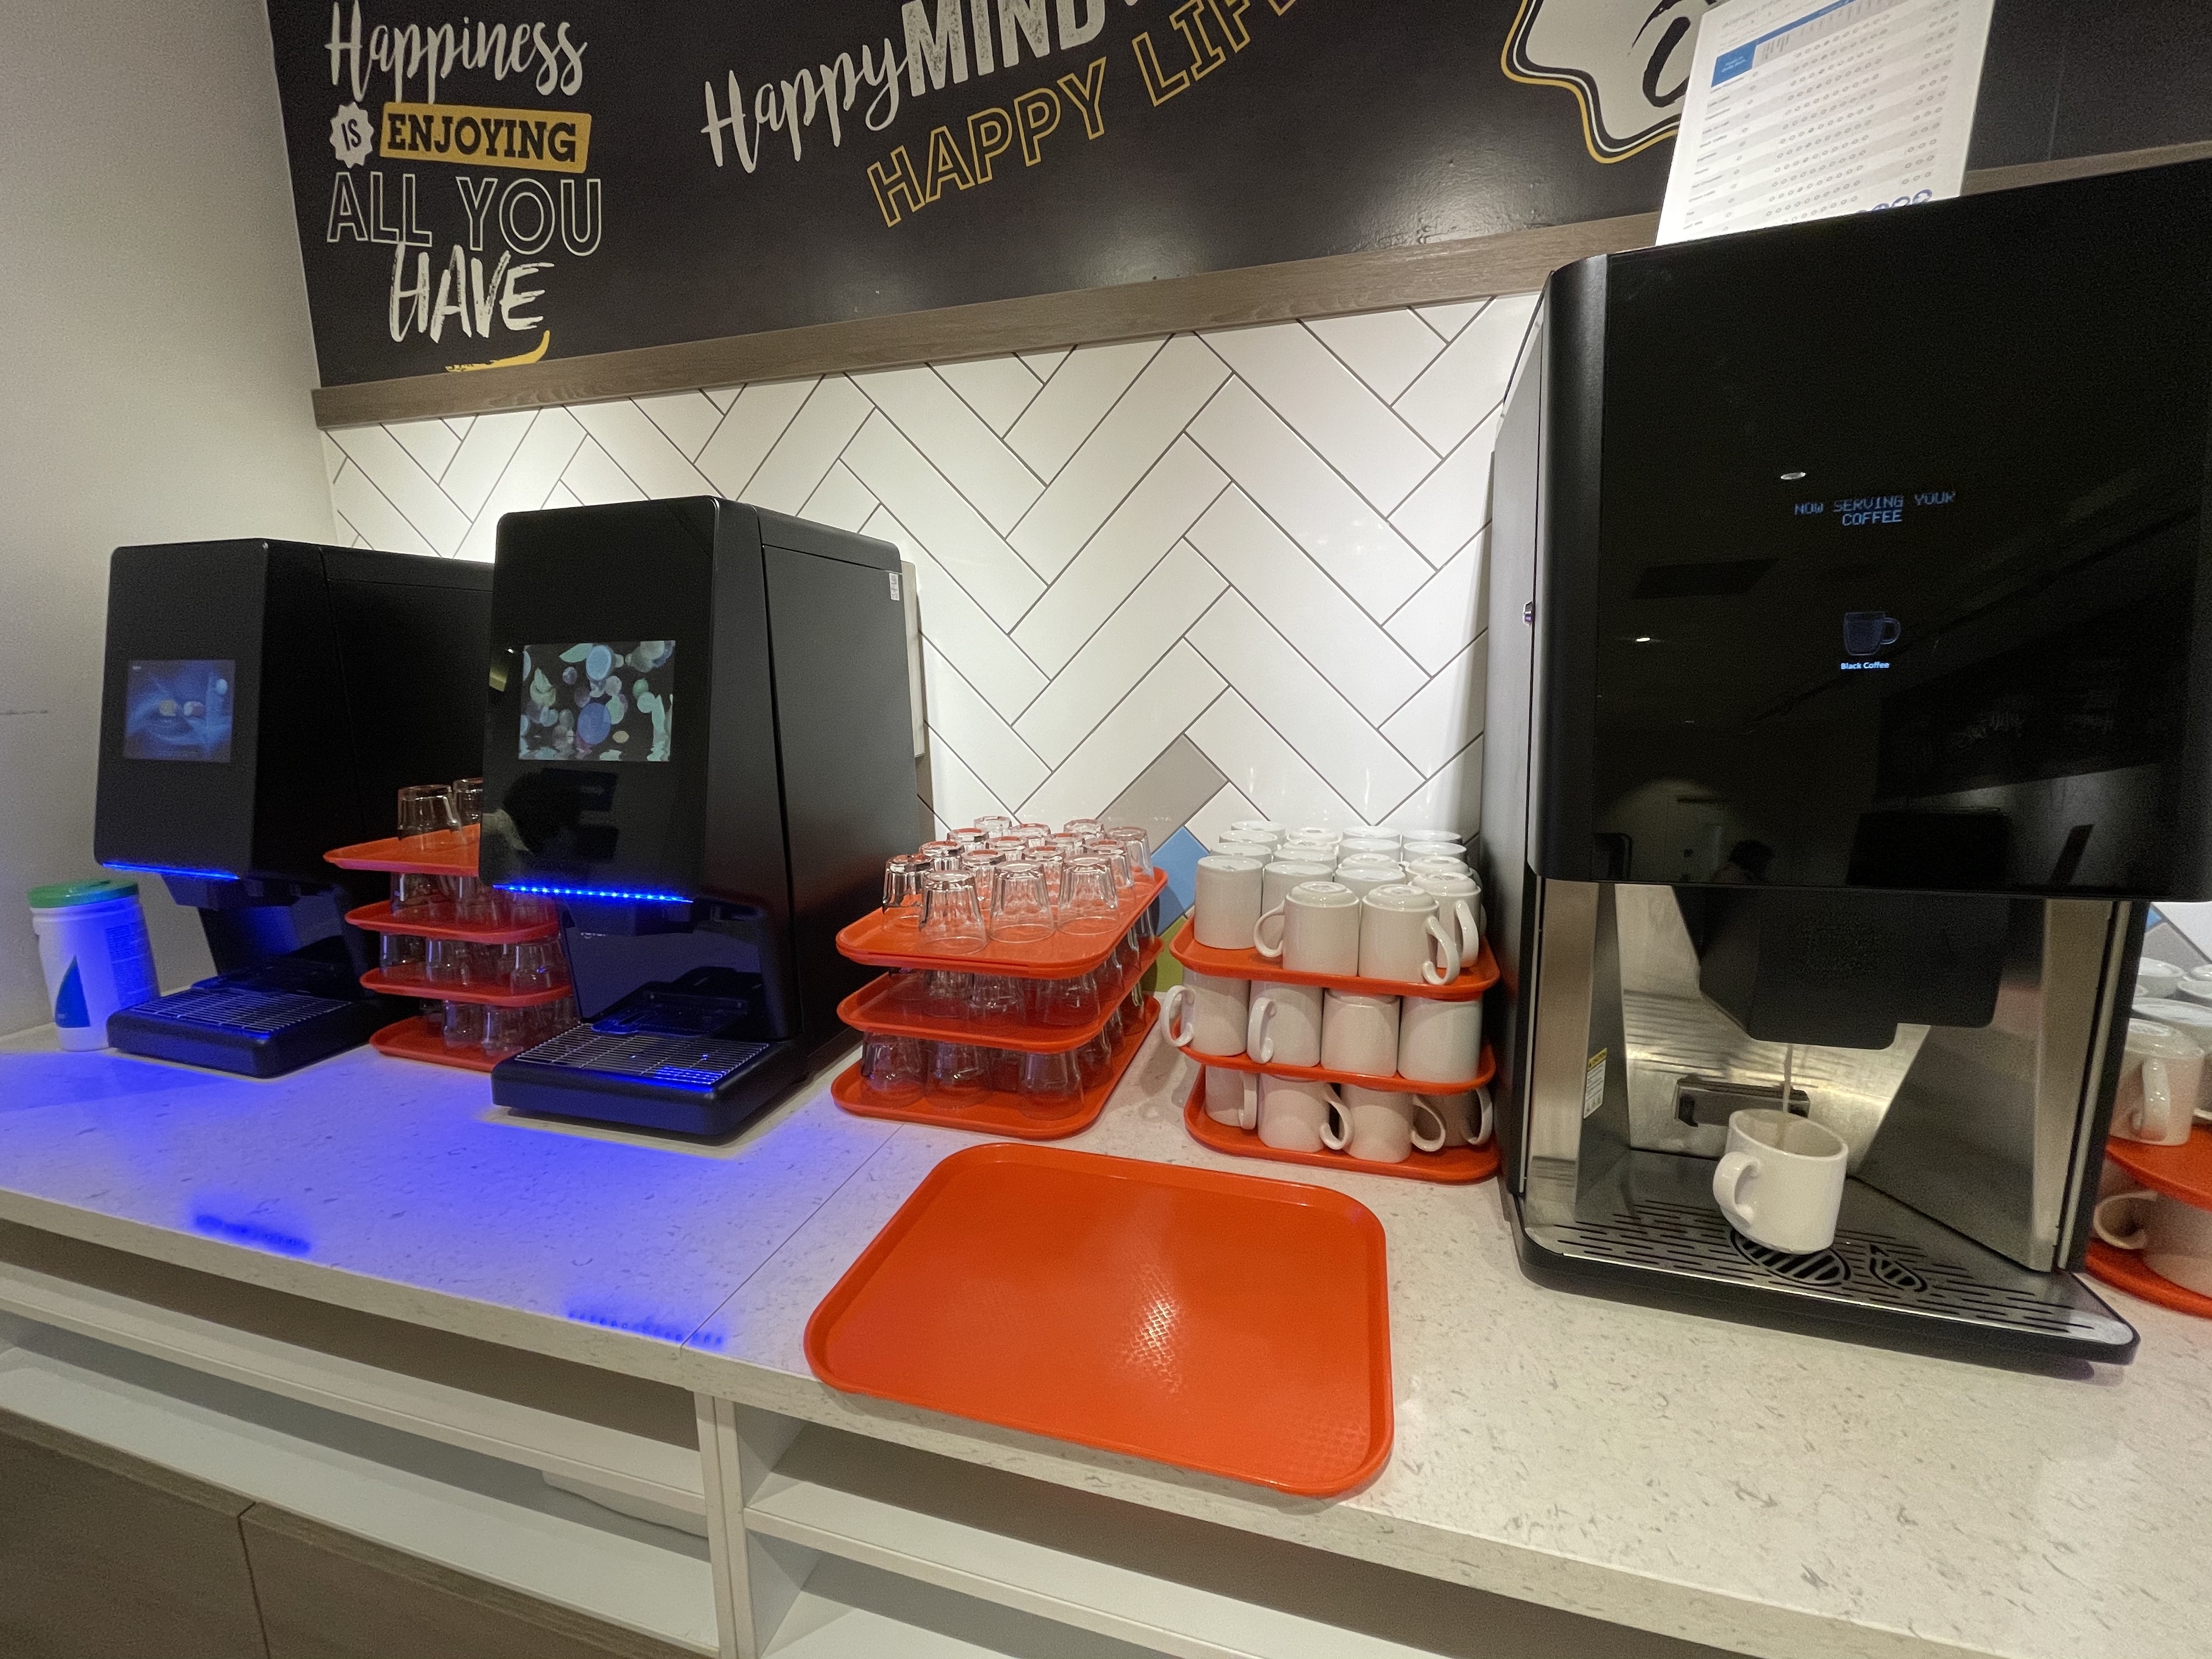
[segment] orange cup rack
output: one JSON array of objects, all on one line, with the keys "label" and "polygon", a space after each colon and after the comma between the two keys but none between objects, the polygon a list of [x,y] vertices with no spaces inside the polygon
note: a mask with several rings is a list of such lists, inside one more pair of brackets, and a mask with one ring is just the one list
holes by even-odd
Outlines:
[{"label": "orange cup rack", "polygon": [[[854,1114],[1032,1140],[1064,1139],[1094,1123],[1157,1018],[1157,1005],[1136,994],[1163,948],[1146,921],[1167,878],[1157,871],[1123,901],[1116,928],[1096,933],[1059,933],[1034,944],[990,943],[982,951],[960,955],[922,950],[914,928],[874,912],[839,933],[839,950],[851,960],[890,969],[841,1004],[840,1019],[865,1035],[864,1057],[832,1081],[832,1097]],[[1084,1079],[1080,1099],[1060,1110],[1042,1111],[1024,1099],[1017,1078],[1022,1055],[1077,1055]],[[987,1086],[948,1095],[936,1085],[932,1064],[939,1044],[957,1045],[982,1050]],[[962,996],[978,979],[1000,981],[1018,994],[1022,1011],[985,1018],[962,1006]],[[1038,1005],[1054,987],[1091,978],[1087,1011],[1063,1021],[1039,1018]],[[878,1058],[902,1056],[907,1070],[919,1061],[924,1073],[918,1087]]]},{"label": "orange cup rack", "polygon": [[[575,1024],[575,1008],[565,965],[556,958],[554,985],[519,990],[500,975],[499,953],[557,939],[559,926],[543,901],[526,901],[523,912],[497,921],[465,922],[453,917],[401,912],[393,900],[365,905],[348,914],[348,922],[385,939],[412,939],[423,943],[422,964],[397,968],[389,962],[362,976],[363,987],[383,994],[422,1000],[425,1012],[387,1026],[370,1037],[371,1047],[387,1055],[478,1072]],[[327,861],[342,868],[431,878],[448,884],[476,880],[477,833],[474,827],[402,841],[395,837],[341,848],[325,854]],[[437,979],[428,961],[433,945],[452,948],[438,951]]]},{"label": "orange cup rack", "polygon": [[[1201,1069],[1185,1103],[1184,1122],[1194,1140],[1224,1154],[1310,1167],[1345,1169],[1442,1184],[1467,1184],[1495,1175],[1500,1161],[1494,1137],[1480,1146],[1455,1145],[1433,1153],[1416,1152],[1399,1164],[1379,1163],[1328,1150],[1310,1152],[1269,1146],[1253,1131],[1212,1118],[1205,1111],[1206,1077]],[[1172,940],[1171,953],[1187,970],[1222,977],[1316,986],[1370,994],[1462,1002],[1480,999],[1500,977],[1496,960],[1486,941],[1476,962],[1447,987],[1291,971],[1255,950],[1226,950],[1200,945],[1188,926]],[[1402,1078],[1254,1060],[1244,1054],[1220,1056],[1183,1051],[1201,1067],[1433,1097],[1465,1093],[1486,1085],[1495,1072],[1495,1053],[1485,1043],[1475,1078],[1448,1084],[1420,1082]]]}]

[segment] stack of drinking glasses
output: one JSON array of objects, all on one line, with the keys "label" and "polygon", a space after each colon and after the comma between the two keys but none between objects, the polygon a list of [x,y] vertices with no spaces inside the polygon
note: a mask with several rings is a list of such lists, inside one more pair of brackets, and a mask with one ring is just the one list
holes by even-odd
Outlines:
[{"label": "stack of drinking glasses", "polygon": [[1074,1133],[1095,1119],[1155,1017],[1144,978],[1159,950],[1154,906],[1165,878],[1152,865],[1146,831],[1086,819],[1052,826],[989,817],[887,862],[881,908],[839,935],[845,955],[890,970],[845,1001],[839,1016],[865,1035],[861,1060],[832,1090],[841,1103],[859,1112],[1045,1139]]},{"label": "stack of drinking glasses", "polygon": [[391,900],[356,908],[347,920],[380,938],[380,965],[362,979],[369,989],[422,1000],[422,1014],[374,1035],[372,1046],[393,1055],[488,1072],[499,1060],[568,1029],[578,1018],[554,908],[546,900],[501,891],[476,876],[483,780],[471,777],[447,785],[410,786],[398,792],[398,834],[391,841],[340,849],[328,856],[342,866],[388,871],[393,882]]}]

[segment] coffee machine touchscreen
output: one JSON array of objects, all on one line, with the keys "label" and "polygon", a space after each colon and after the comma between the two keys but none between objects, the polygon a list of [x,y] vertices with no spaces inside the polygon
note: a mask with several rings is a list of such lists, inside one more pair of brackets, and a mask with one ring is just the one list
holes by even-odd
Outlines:
[{"label": "coffee machine touchscreen", "polygon": [[237,670],[233,659],[131,659],[127,665],[123,755],[129,759],[225,764],[231,759]]}]

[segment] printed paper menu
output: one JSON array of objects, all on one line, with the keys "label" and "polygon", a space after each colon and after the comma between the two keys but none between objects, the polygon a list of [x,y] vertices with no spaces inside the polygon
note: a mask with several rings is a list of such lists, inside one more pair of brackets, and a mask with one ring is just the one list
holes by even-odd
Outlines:
[{"label": "printed paper menu", "polygon": [[1657,239],[1662,244],[1957,196],[1962,184],[1993,0],[1727,0],[1703,17]]}]

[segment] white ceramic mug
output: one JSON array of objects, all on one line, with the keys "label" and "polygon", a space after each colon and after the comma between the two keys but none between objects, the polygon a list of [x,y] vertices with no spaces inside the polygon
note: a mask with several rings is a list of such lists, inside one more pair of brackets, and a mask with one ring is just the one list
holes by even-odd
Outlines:
[{"label": "white ceramic mug", "polygon": [[1182,981],[1163,994],[1161,1018],[1169,1042],[1200,1055],[1237,1055],[1245,1053],[1249,982],[1242,979],[1206,975],[1186,969]]},{"label": "white ceramic mug", "polygon": [[1450,876],[1472,877],[1471,869],[1463,859],[1454,856],[1420,854],[1410,851],[1406,854],[1405,864],[1409,881],[1429,876]]},{"label": "white ceramic mug", "polygon": [[1408,858],[1431,856],[1466,857],[1466,844],[1463,838],[1442,831],[1414,831],[1407,833],[1402,843],[1404,855]]},{"label": "white ceramic mug", "polygon": [[2160,1277],[2201,1294],[2212,1296],[2212,1211],[2201,1210],[2166,1195],[2140,1189],[2113,1193],[2097,1203],[2092,1221],[2096,1235],[2106,1243],[2118,1249],[2142,1253],[2147,1266]]},{"label": "white ceramic mug", "polygon": [[1340,1149],[1341,1140],[1330,1138],[1337,1132],[1331,1115],[1342,1109],[1335,1091],[1326,1083],[1264,1075],[1259,1079],[1257,1128],[1261,1143],[1279,1150],[1310,1152]]},{"label": "white ceramic mug", "polygon": [[1479,1073],[1482,1026],[1482,1006],[1480,1000],[1444,1001],[1408,994],[1401,1002],[1395,1072],[1410,1082],[1436,1085],[1463,1085]]},{"label": "white ceramic mug", "polygon": [[2199,1003],[2212,1004],[2212,964],[2186,969],[2176,985],[2176,993],[2180,996]]},{"label": "white ceramic mug", "polygon": [[1325,995],[1322,1026],[1322,1066],[1330,1070],[1385,1077],[1395,1075],[1401,1015],[1400,997],[1329,989]]},{"label": "white ceramic mug", "polygon": [[1323,994],[1321,987],[1256,981],[1252,984],[1244,1052],[1257,1062],[1311,1067],[1320,1064]]},{"label": "white ceramic mug", "polygon": [[1712,1182],[1713,1196],[1730,1225],[1753,1242],[1785,1253],[1803,1254],[1826,1249],[1833,1242],[1847,1172],[1848,1148],[1841,1138],[1823,1126],[1775,1109],[1739,1110],[1729,1118],[1726,1152],[1717,1165]]},{"label": "white ceramic mug", "polygon": [[1194,931],[1200,944],[1211,948],[1241,951],[1250,948],[1253,926],[1260,915],[1263,865],[1260,860],[1211,854],[1196,860]]},{"label": "white ceramic mug", "polygon": [[1263,866],[1277,856],[1277,843],[1271,840],[1231,836],[1216,842],[1210,850],[1212,856],[1255,860]]},{"label": "white ceramic mug", "polygon": [[1253,1074],[1221,1067],[1206,1067],[1204,1073],[1204,1109],[1208,1118],[1248,1132],[1256,1127],[1258,1108],[1258,1079]]},{"label": "white ceramic mug", "polygon": [[1281,961],[1294,972],[1352,977],[1358,972],[1362,916],[1357,894],[1334,881],[1300,883],[1286,894],[1283,905],[1256,918],[1249,933],[1249,944],[1267,959]]},{"label": "white ceramic mug", "polygon": [[1440,1113],[1432,1104],[1411,1094],[1346,1084],[1341,1087],[1340,1102],[1332,1109],[1332,1133],[1324,1139],[1353,1158],[1370,1162],[1393,1164],[1405,1161],[1415,1150],[1433,1153],[1447,1145],[1447,1130]]},{"label": "white ceramic mug", "polygon": [[1264,915],[1283,905],[1291,888],[1307,881],[1328,881],[1334,877],[1334,861],[1318,859],[1308,860],[1285,854],[1270,861],[1264,869],[1261,913]]},{"label": "white ceramic mug", "polygon": [[1360,932],[1358,975],[1363,978],[1416,984],[1446,985],[1456,980],[1462,966],[1459,940],[1440,921],[1437,898],[1407,884],[1378,886],[1365,896]]},{"label": "white ceramic mug", "polygon": [[1403,884],[1407,878],[1403,866],[1389,860],[1354,859],[1339,863],[1334,879],[1352,890],[1363,900],[1368,893],[1380,887]]},{"label": "white ceramic mug", "polygon": [[2125,1037],[2121,1073],[2114,1102],[2110,1133],[2128,1139],[2155,1145],[2180,1145],[2190,1138],[2202,1086],[2206,1056],[2197,1042],[2184,1032],[2162,1023],[2132,1018]]},{"label": "white ceramic mug", "polygon": [[1462,1145],[1480,1146],[1488,1143],[1493,1133],[1494,1115],[1492,1097],[1486,1088],[1480,1087],[1471,1091],[1443,1095],[1421,1094],[1420,1098],[1427,1102],[1438,1114],[1444,1124],[1447,1146]]},{"label": "white ceramic mug", "polygon": [[1458,940],[1462,966],[1473,967],[1480,957],[1486,920],[1480,884],[1470,876],[1453,874],[1425,874],[1412,878],[1412,884],[1438,899],[1439,917],[1449,927]]},{"label": "white ceramic mug", "polygon": [[2138,963],[2135,994],[2137,999],[2161,999],[2172,997],[2180,987],[2185,976],[2185,969],[2154,958],[2144,957]]},{"label": "white ceramic mug", "polygon": [[1229,827],[1229,833],[1233,836],[1246,839],[1261,839],[1279,842],[1286,832],[1281,824],[1267,820],[1247,819],[1234,822]]},{"label": "white ceramic mug", "polygon": [[1340,859],[1367,855],[1388,857],[1395,861],[1398,860],[1401,842],[1397,836],[1379,832],[1364,834],[1356,830],[1346,834],[1339,847]]}]

